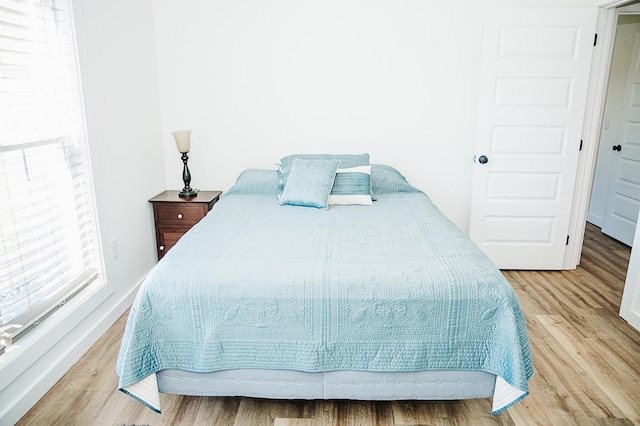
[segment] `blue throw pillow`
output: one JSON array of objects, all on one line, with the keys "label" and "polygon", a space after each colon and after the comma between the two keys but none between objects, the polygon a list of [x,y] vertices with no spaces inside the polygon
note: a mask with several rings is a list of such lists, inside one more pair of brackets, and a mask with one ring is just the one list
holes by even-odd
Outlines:
[{"label": "blue throw pillow", "polygon": [[372,205],[371,188],[370,178],[371,172],[371,165],[346,168],[338,168],[333,187],[328,200],[329,205]]},{"label": "blue throw pillow", "polygon": [[240,174],[235,183],[229,190],[223,193],[223,197],[232,194],[270,195],[277,196],[278,192],[277,183],[277,174],[275,170],[257,169],[246,169]]},{"label": "blue throw pillow", "polygon": [[408,183],[404,176],[399,173],[396,169],[390,166],[381,164],[373,164],[371,174],[371,191],[377,195],[382,194],[416,192],[422,192]]},{"label": "blue throw pillow", "polygon": [[287,181],[279,198],[279,204],[284,205],[311,207],[323,209],[328,209],[328,198],[333,186],[336,174],[340,161],[335,159],[319,160],[307,160],[296,158],[292,161],[291,169]]},{"label": "blue throw pillow", "polygon": [[280,193],[284,189],[290,172],[293,160],[297,158],[308,160],[340,160],[340,166],[343,168],[349,168],[359,166],[369,165],[369,160],[370,158],[368,153],[361,154],[294,154],[283,157],[280,161],[280,166],[278,169],[279,187]]}]

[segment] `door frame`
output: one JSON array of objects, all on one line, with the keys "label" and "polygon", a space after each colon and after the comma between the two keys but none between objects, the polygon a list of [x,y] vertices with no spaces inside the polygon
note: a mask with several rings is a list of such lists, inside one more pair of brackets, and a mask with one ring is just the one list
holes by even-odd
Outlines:
[{"label": "door frame", "polygon": [[597,43],[593,54],[583,129],[583,155],[579,156],[569,230],[569,241],[564,259],[564,269],[575,269],[580,262],[592,186],[598,150],[600,136],[613,51],[617,21],[620,14],[635,14],[640,13],[640,5],[625,6],[632,0],[610,2],[601,6],[598,14],[597,31]]}]

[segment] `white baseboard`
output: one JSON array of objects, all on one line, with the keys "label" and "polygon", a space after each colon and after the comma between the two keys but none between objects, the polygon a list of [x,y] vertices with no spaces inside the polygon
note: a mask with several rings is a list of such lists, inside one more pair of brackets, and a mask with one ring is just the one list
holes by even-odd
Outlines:
[{"label": "white baseboard", "polygon": [[601,228],[602,228],[603,222],[604,222],[604,218],[593,214],[588,212],[587,217],[587,221],[592,224]]}]

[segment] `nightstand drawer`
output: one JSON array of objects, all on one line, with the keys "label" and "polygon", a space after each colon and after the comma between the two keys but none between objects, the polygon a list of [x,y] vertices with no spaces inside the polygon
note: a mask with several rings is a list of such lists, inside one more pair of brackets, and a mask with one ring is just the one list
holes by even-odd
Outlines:
[{"label": "nightstand drawer", "polygon": [[158,250],[164,254],[175,245],[180,238],[186,233],[186,230],[181,231],[173,230],[167,231],[159,230],[159,238],[158,245],[159,243]]},{"label": "nightstand drawer", "polygon": [[159,221],[164,224],[170,224],[190,226],[195,224],[206,215],[207,211],[206,206],[198,205],[160,204],[156,206]]},{"label": "nightstand drawer", "polygon": [[189,198],[183,198],[179,197],[179,191],[173,190],[167,190],[150,199],[153,206],[156,236],[156,246],[158,259],[161,259],[167,251],[173,247],[182,235],[203,218],[218,200],[221,194],[221,191],[200,191],[197,196]]}]

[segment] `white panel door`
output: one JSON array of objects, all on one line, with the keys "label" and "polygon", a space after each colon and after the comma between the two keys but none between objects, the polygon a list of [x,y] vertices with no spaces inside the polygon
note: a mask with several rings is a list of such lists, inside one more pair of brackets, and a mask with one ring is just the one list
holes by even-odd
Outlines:
[{"label": "white panel door", "polygon": [[528,9],[515,8],[497,10],[488,20],[485,31],[474,164],[470,230],[471,237],[501,269],[562,269],[573,195],[597,15],[596,8],[544,8]]},{"label": "white panel door", "polygon": [[621,110],[620,127],[617,144],[612,146],[616,153],[614,160],[610,179],[608,201],[602,231],[616,239],[628,245],[632,245],[634,237],[638,215],[640,211],[640,53],[640,31],[636,31],[625,88],[624,104]]},{"label": "white panel door", "polygon": [[632,249],[623,294],[620,311],[620,316],[636,329],[640,331],[640,230],[636,230],[633,243],[634,248]]}]

